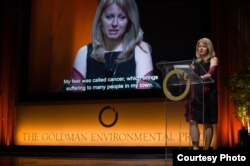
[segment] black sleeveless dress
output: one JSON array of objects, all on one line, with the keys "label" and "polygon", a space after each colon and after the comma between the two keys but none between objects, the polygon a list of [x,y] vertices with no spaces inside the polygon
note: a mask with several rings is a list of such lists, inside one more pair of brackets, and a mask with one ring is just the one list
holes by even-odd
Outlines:
[{"label": "black sleeveless dress", "polygon": [[87,68],[86,79],[88,79],[92,81],[86,83],[86,86],[92,87],[93,91],[93,88],[102,85],[109,86],[111,90],[116,89],[119,85],[119,90],[126,88],[133,89],[135,89],[136,80],[135,79],[135,70],[136,66],[134,54],[128,61],[120,63],[116,63],[115,61],[117,57],[121,52],[108,52],[104,55],[106,63],[102,63],[95,60],[95,59],[91,58],[91,54],[93,50],[92,43],[88,44],[87,61]]},{"label": "black sleeveless dress", "polygon": [[[187,121],[192,120],[196,121],[197,123],[204,124],[214,124],[218,122],[218,102],[217,95],[218,97],[217,88],[217,79],[216,81],[217,75],[217,67],[216,66],[215,73],[211,76],[214,81],[212,83],[196,84],[192,85],[191,88],[190,92],[186,100],[186,106],[185,104],[186,109],[185,114]],[[210,62],[206,62],[202,61],[194,64],[194,72],[199,76],[203,75],[209,71],[210,66]]]}]

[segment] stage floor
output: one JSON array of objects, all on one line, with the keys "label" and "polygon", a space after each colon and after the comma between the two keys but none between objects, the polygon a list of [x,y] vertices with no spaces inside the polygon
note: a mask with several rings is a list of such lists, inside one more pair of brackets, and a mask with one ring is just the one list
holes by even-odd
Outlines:
[{"label": "stage floor", "polygon": [[[131,151],[135,149],[132,149],[122,152],[122,149],[116,150],[111,151],[106,149],[100,150],[97,154],[94,149],[89,148],[89,153],[87,148],[83,149],[71,147],[61,147],[57,148],[45,147],[25,147],[5,148],[0,146],[0,166],[171,166],[173,165],[172,161],[171,156],[166,156],[164,153],[156,153],[153,149],[152,153],[147,149],[144,154],[140,152],[144,150],[138,151],[141,153],[133,152]],[[160,150],[160,152],[164,152],[165,151]],[[104,151],[107,150],[107,153]]]},{"label": "stage floor", "polygon": [[144,159],[146,158],[136,159],[112,158],[112,156],[109,157],[111,158],[82,158],[76,157],[78,158],[66,157],[31,157],[25,156],[27,157],[11,156],[1,156],[0,159],[0,165],[3,166],[172,166],[172,162],[171,160],[159,159]]}]

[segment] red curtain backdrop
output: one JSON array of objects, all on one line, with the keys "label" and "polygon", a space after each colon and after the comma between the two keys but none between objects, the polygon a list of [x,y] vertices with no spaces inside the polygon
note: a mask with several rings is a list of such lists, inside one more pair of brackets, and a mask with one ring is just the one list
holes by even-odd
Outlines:
[{"label": "red curtain backdrop", "polygon": [[[249,67],[250,61],[250,11],[249,13],[250,6],[249,1],[229,0],[211,0],[212,4],[213,41],[217,55],[220,61],[219,74],[219,81],[218,85],[219,91],[219,121],[217,130],[218,140],[218,146],[235,146],[238,142],[238,131],[241,127],[240,122],[235,118],[234,113],[235,109],[228,95],[228,93],[222,78],[227,75],[243,69]],[[1,6],[1,27],[0,36],[1,34],[0,43],[0,99],[0,145],[13,145],[13,139],[15,116],[15,112],[16,76],[17,72],[16,69],[18,57],[18,47],[20,44],[20,37],[18,32],[22,31],[21,27],[15,26],[22,22],[22,14],[19,10],[26,10],[24,6],[23,7],[21,1],[15,1],[11,2],[7,0],[3,0]],[[60,5],[55,7],[56,10]],[[73,61],[71,56],[70,62]],[[71,50],[76,48],[71,47]],[[69,18],[68,21],[72,21]]]},{"label": "red curtain backdrop", "polygon": [[224,77],[241,70],[245,69],[250,66],[250,12],[249,13],[250,5],[250,1],[226,0],[214,0],[212,6],[213,12],[212,21],[214,29],[214,40],[216,53],[219,58],[220,67],[219,68],[219,112],[218,135],[218,146],[235,146],[238,142],[238,131],[241,127],[241,123],[235,118],[234,113],[235,109],[233,104],[229,97],[228,92],[225,86],[225,82],[223,80]]},{"label": "red curtain backdrop", "polygon": [[15,60],[15,55],[17,52],[16,45],[16,41],[18,37],[17,35],[17,31],[15,27],[15,23],[16,13],[11,11],[11,9],[16,9],[15,5],[3,0],[4,8],[1,3],[0,11],[1,9],[0,22],[1,20],[0,36],[0,145],[11,145],[13,138],[14,122],[15,102],[14,104],[15,80],[15,75],[16,69]]}]

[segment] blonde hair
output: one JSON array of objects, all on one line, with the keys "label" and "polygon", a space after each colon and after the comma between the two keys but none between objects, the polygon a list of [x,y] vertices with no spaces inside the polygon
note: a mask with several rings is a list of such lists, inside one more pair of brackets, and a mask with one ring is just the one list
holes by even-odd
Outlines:
[{"label": "blonde hair", "polygon": [[[212,58],[215,57],[215,52],[213,46],[213,45],[210,39],[206,38],[202,38],[198,40],[196,46],[196,53],[197,61],[203,61],[201,60],[208,61]],[[198,48],[200,43],[203,43],[207,48],[207,53],[204,57],[200,57]]]},{"label": "blonde hair", "polygon": [[99,23],[100,22],[100,18],[105,8],[114,3],[115,3],[122,8],[122,9],[126,14],[128,18],[128,26],[123,38],[124,42],[124,51],[121,52],[116,61],[118,63],[124,62],[125,61],[129,59],[133,56],[133,52],[136,45],[140,43],[143,39],[143,32],[141,28],[140,29],[139,18],[139,14],[136,2],[133,0],[101,0],[97,9],[93,24],[92,34],[93,42],[93,51],[91,57],[100,62],[105,63],[104,55],[105,53],[105,45],[101,30]]}]

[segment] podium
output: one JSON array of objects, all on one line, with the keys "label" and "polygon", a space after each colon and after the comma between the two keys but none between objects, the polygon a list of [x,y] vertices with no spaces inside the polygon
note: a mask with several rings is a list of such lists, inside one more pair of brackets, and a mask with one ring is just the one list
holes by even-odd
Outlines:
[{"label": "podium", "polygon": [[[196,99],[200,100],[201,105],[202,117],[204,123],[204,89],[206,85],[215,82],[211,78],[204,80],[199,77],[194,70],[194,65],[199,65],[199,69],[206,73],[206,70],[199,64],[194,64],[194,60],[185,60],[183,61],[173,61],[169,62],[165,61],[158,62],[156,65],[161,72],[163,76],[163,81],[162,85],[164,93],[166,97],[165,104],[166,111],[165,112],[165,132],[166,136],[165,143],[165,158],[171,157],[172,152],[171,151],[176,148],[192,148],[192,143],[189,131],[189,125],[184,115],[187,109],[191,109],[192,96],[195,90],[199,95]],[[200,146],[204,146],[203,131],[205,125],[199,125],[200,133]]]}]

